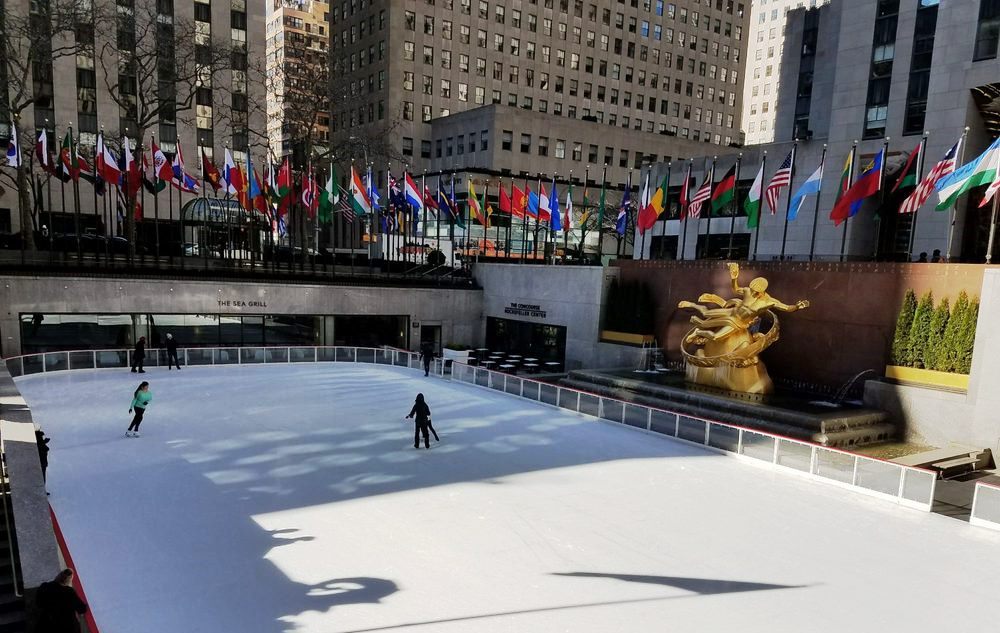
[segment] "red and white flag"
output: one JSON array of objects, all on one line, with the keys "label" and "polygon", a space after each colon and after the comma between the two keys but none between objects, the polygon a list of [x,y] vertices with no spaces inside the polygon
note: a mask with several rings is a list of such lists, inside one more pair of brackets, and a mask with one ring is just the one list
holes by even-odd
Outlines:
[{"label": "red and white flag", "polygon": [[97,140],[95,151],[95,161],[97,173],[105,183],[115,185],[119,184],[121,176],[117,161],[104,141],[103,134],[99,134]]},{"label": "red and white flag", "polygon": [[791,176],[794,159],[794,147],[786,157],[772,177],[765,191],[765,197],[771,214],[775,215],[782,188],[790,186]]},{"label": "red and white flag", "polygon": [[703,204],[711,198],[713,181],[713,169],[707,174],[703,183],[691,198],[688,214],[691,217],[696,218],[700,217],[700,210]]},{"label": "red and white flag", "polygon": [[903,201],[898,213],[914,213],[928,200],[935,190],[935,186],[939,180],[945,176],[954,172],[956,167],[956,162],[961,143],[960,138],[936,165],[930,171],[911,194]]}]

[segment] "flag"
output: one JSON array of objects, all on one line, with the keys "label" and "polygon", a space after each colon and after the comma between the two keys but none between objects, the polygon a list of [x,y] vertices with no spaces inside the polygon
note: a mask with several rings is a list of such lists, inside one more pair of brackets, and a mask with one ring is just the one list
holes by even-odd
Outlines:
[{"label": "flag", "polygon": [[324,187],[320,192],[318,216],[320,223],[327,224],[331,222],[334,208],[338,201],[338,195],[336,181],[336,170],[334,164],[331,162],[327,181]]},{"label": "flag", "polygon": [[138,171],[138,166],[133,156],[130,145],[130,141],[127,137],[123,137],[122,142],[122,161],[121,178],[128,196],[134,198],[141,185],[141,177]]},{"label": "flag", "polygon": [[646,207],[641,210],[638,217],[638,224],[641,232],[645,232],[653,227],[665,208],[667,193],[669,184],[665,173],[662,183],[653,194]]},{"label": "flag", "polygon": [[430,189],[424,184],[423,201],[423,208],[428,211],[433,211],[436,218],[440,209]]},{"label": "flag", "polygon": [[917,183],[917,176],[916,171],[917,163],[917,159],[920,153],[923,143],[919,143],[917,147],[909,156],[891,192],[893,193],[897,190],[903,187],[915,186]]},{"label": "flag", "polygon": [[9,166],[17,168],[21,166],[22,162],[21,154],[17,136],[17,127],[12,120],[10,127],[11,132],[7,152],[7,158]]},{"label": "flag", "polygon": [[939,180],[936,186],[939,196],[938,210],[944,210],[953,205],[959,196],[976,187],[992,183],[997,177],[996,157],[1000,150],[1000,136],[984,153],[947,176]]},{"label": "flag", "polygon": [[538,218],[539,205],[540,201],[537,193],[531,191],[530,189],[526,184],[527,204],[525,210],[528,215],[534,218]]},{"label": "flag", "polygon": [[43,128],[39,133],[35,148],[35,152],[39,165],[44,172],[52,174],[54,170],[51,157],[49,151],[47,137],[47,131]]},{"label": "flag", "polygon": [[852,149],[849,153],[845,162],[838,188],[835,204],[844,196],[851,186],[851,173],[853,169],[853,162],[856,149]]},{"label": "flag", "polygon": [[573,184],[571,180],[566,196],[563,223],[563,231],[569,231],[572,229],[572,222],[573,200],[572,201]]},{"label": "flag", "polygon": [[404,172],[404,196],[407,203],[414,208],[415,217],[419,217],[417,213],[423,209],[423,199],[411,174]]},{"label": "flag", "polygon": [[902,204],[899,213],[914,213],[925,203],[932,193],[938,181],[955,170],[958,153],[962,141],[961,137],[949,150],[942,159],[930,171],[906,200]]},{"label": "flag", "polygon": [[856,213],[864,199],[879,191],[881,172],[884,159],[884,149],[878,152],[868,167],[849,189],[838,199],[829,217],[838,225]]},{"label": "flag", "polygon": [[154,195],[163,190],[172,179],[173,171],[172,166],[161,149],[156,143],[155,140],[151,140],[152,165],[151,166],[144,151],[142,154],[142,163],[143,183],[147,190]]},{"label": "flag", "polygon": [[718,214],[721,209],[734,200],[735,194],[736,176],[735,171],[737,166],[734,164],[726,173],[721,181],[715,186],[711,201],[711,209],[712,213]]},{"label": "flag", "polygon": [[368,215],[372,214],[372,204],[366,189],[363,184],[353,165],[351,166],[351,210],[355,215]]},{"label": "flag", "polygon": [[711,198],[713,179],[713,174],[711,169],[706,175],[705,179],[700,187],[695,192],[691,198],[688,210],[689,217],[699,218],[702,205]]},{"label": "flag", "polygon": [[356,214],[353,207],[354,199],[350,193],[337,185],[339,196],[339,202],[340,210],[345,220],[349,223],[353,224],[356,219]]},{"label": "flag", "polygon": [[450,192],[448,202],[453,214],[456,225],[464,229],[465,225],[463,214],[460,212],[455,189],[455,181],[454,174],[452,174],[450,185]]},{"label": "flag", "polygon": [[764,171],[764,164],[763,160],[743,206],[747,216],[747,228],[750,229],[758,228],[760,219],[760,201],[762,189],[762,183]]},{"label": "flag", "polygon": [[238,193],[242,190],[242,175],[237,168],[234,160],[228,148],[225,148],[225,158],[224,167],[222,173],[222,179],[226,185],[226,193],[230,195],[234,195]]},{"label": "flag", "polygon": [[151,144],[152,152],[154,173],[156,180],[170,182],[173,177],[173,171],[172,166],[168,161],[165,155],[157,145],[154,139]]},{"label": "flag", "polygon": [[687,171],[684,178],[679,195],[680,215],[680,219],[686,219],[688,214],[690,191],[690,183],[692,168],[692,163],[689,162]]},{"label": "flag", "polygon": [[602,230],[604,215],[606,207],[606,166],[603,174],[602,181],[601,193],[599,198],[597,226],[598,234]]},{"label": "flag", "polygon": [[1000,153],[994,153],[992,156],[992,163],[991,167],[994,173],[993,178],[986,190],[979,204],[979,208],[985,207],[994,197],[1000,187]]},{"label": "flag", "polygon": [[202,150],[202,161],[203,179],[207,181],[212,187],[214,191],[218,192],[223,186],[220,172],[208,158],[203,149]]},{"label": "flag", "polygon": [[378,191],[376,183],[372,173],[370,165],[366,173],[366,190],[371,207],[373,212],[381,209],[381,197]]},{"label": "flag", "polygon": [[181,191],[192,193],[196,193],[198,190],[197,180],[186,172],[186,168],[184,163],[181,146],[178,142],[171,166],[172,176],[171,183],[174,187]]},{"label": "flag", "polygon": [[312,170],[311,165],[307,171],[302,174],[301,195],[301,201],[307,212],[309,219],[314,218],[316,215],[318,200],[316,182]]},{"label": "flag", "polygon": [[262,195],[262,192],[259,180],[252,165],[252,159],[248,151],[247,158],[247,174],[249,178],[248,196],[250,201],[250,206],[254,208],[254,200]]},{"label": "flag", "polygon": [[104,141],[104,135],[102,133],[98,135],[95,150],[95,160],[96,172],[105,183],[116,185],[120,182],[121,174],[117,164],[117,160],[111,152]]},{"label": "flag", "polygon": [[68,182],[71,180],[78,181],[79,177],[79,171],[74,160],[75,152],[73,145],[72,132],[67,131],[60,149],[59,156],[59,164],[56,170],[56,174],[59,179],[64,182]]},{"label": "flag", "polygon": [[783,188],[789,186],[791,179],[791,175],[794,156],[794,147],[792,148],[771,179],[765,191],[765,198],[771,214],[775,215],[782,187]]},{"label": "flag", "polygon": [[501,182],[499,197],[499,207],[501,211],[510,214],[508,215],[513,215],[512,206],[512,202],[510,196],[508,195]]},{"label": "flag", "polygon": [[474,185],[471,179],[468,179],[468,189],[467,200],[471,212],[477,221],[483,226],[488,228],[488,219],[485,214],[474,188]]},{"label": "flag", "polygon": [[527,195],[514,185],[513,189],[511,211],[512,215],[519,218],[525,218],[527,211]]},{"label": "flag", "polygon": [[796,218],[804,200],[807,196],[815,194],[818,195],[821,189],[824,165],[822,161],[821,163],[813,173],[800,187],[793,196],[790,205],[787,218],[789,222]]},{"label": "flag", "polygon": [[551,186],[551,194],[548,201],[548,208],[550,216],[551,225],[551,229],[553,232],[562,230],[562,226],[560,214],[560,206],[555,179],[553,178]]},{"label": "flag", "polygon": [[630,172],[627,182],[625,191],[621,202],[616,220],[616,231],[621,237],[625,234],[627,227],[628,212],[630,204],[631,174]]}]

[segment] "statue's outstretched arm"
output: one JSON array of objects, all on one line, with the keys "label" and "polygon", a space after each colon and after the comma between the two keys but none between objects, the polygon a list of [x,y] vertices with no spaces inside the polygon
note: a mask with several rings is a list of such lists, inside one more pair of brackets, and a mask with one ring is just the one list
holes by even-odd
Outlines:
[{"label": "statue's outstretched arm", "polygon": [[785,312],[792,312],[809,307],[809,300],[801,300],[792,305],[785,304],[772,298],[773,302],[772,308]]}]

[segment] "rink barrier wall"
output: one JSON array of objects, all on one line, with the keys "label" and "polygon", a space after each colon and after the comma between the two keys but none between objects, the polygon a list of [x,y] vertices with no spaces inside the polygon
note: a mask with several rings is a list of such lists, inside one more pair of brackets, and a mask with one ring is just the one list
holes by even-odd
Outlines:
[{"label": "rink barrier wall", "polygon": [[972,525],[1000,531],[1000,486],[977,481],[969,520]]},{"label": "rink barrier wall", "polygon": [[[898,464],[804,441],[677,412],[647,406],[460,363],[453,363],[451,379],[578,413],[598,420],[620,424],[642,431],[663,435],[717,452],[734,456],[880,498],[893,501],[907,507],[929,512],[933,504],[937,476],[933,471]],[[1000,496],[996,507],[1000,515]]]},{"label": "rink barrier wall", "polygon": [[[668,437],[722,453],[894,502],[907,507],[930,512],[934,498],[937,474],[929,470],[902,465],[804,441],[668,410],[655,408],[457,362],[434,358],[432,373],[457,381],[577,413],[598,420],[621,424],[634,429]],[[182,366],[330,362],[353,362],[421,369],[420,353],[393,348],[288,346],[271,347],[181,348],[177,353]],[[7,358],[6,363],[12,377],[80,369],[127,368],[131,367],[132,349],[106,349],[39,353]],[[147,350],[145,366],[166,366],[166,349]],[[992,508],[997,505],[990,490],[983,498],[983,515],[993,517]]]}]

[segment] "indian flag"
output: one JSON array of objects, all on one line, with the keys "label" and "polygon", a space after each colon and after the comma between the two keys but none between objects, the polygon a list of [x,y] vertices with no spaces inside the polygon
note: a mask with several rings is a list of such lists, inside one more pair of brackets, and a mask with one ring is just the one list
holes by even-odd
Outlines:
[{"label": "indian flag", "polygon": [[352,164],[351,171],[351,192],[352,196],[351,203],[352,210],[357,214],[363,215],[372,213],[372,207],[370,199],[367,193],[367,189]]},{"label": "indian flag", "polygon": [[764,169],[763,160],[759,170],[751,187],[747,198],[744,204],[744,208],[747,215],[747,228],[757,228],[759,225],[759,220],[760,202],[762,190],[762,185]]},{"label": "indian flag", "polygon": [[944,210],[952,206],[960,196],[973,188],[993,183],[997,179],[1000,172],[1000,136],[986,151],[975,159],[954,172],[938,181],[936,187],[939,197],[939,201],[936,210]]}]

